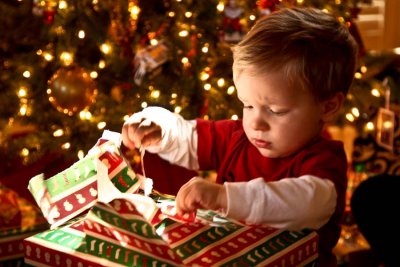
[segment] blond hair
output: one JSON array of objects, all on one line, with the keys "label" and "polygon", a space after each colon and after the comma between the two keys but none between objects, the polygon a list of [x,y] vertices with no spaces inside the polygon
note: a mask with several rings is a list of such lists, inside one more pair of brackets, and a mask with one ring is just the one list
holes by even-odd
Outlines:
[{"label": "blond hair", "polygon": [[236,80],[243,71],[251,75],[261,75],[273,71],[282,72],[294,86],[309,89],[316,99],[320,101],[328,99],[338,92],[347,93],[353,80],[356,65],[357,45],[346,26],[342,24],[334,17],[320,10],[311,8],[284,8],[258,20],[242,41],[232,48],[233,54],[233,66],[234,80]]}]

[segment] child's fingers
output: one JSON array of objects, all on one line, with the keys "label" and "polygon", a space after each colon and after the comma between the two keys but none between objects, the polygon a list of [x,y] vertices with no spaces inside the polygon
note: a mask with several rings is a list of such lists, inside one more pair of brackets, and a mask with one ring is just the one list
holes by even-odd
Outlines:
[{"label": "child's fingers", "polygon": [[195,211],[199,208],[202,208],[200,202],[201,204],[201,197],[199,194],[199,192],[196,187],[197,180],[203,178],[196,177],[194,178],[193,178],[188,182],[182,186],[178,192],[176,199],[176,204],[177,212],[178,214],[182,214],[191,212]]},{"label": "child's fingers", "polygon": [[142,145],[147,146],[151,144],[154,144],[161,140],[161,128],[153,122],[149,120],[145,119],[138,126],[135,130],[135,132],[133,136],[133,142],[137,144],[141,144]]},{"label": "child's fingers", "polygon": [[132,137],[133,136],[132,131],[134,132],[134,128],[133,126],[128,124],[124,124],[122,128],[122,141],[124,145],[130,149],[134,149],[135,148],[135,144]]},{"label": "child's fingers", "polygon": [[192,200],[193,199],[186,199],[186,200],[179,202],[179,205],[177,201],[176,204],[176,210],[178,215],[181,215],[189,213],[196,212],[197,210],[197,209],[201,208],[197,202]]},{"label": "child's fingers", "polygon": [[155,145],[157,145],[161,140],[161,128],[157,127],[153,130],[155,131],[149,131],[147,134],[146,132],[141,142],[144,147]]},{"label": "child's fingers", "polygon": [[135,149],[135,144],[134,140],[135,132],[140,123],[144,120],[143,116],[142,116],[141,112],[139,112],[134,114],[126,120],[122,128],[121,135],[122,133],[122,141],[125,146],[131,149]]}]

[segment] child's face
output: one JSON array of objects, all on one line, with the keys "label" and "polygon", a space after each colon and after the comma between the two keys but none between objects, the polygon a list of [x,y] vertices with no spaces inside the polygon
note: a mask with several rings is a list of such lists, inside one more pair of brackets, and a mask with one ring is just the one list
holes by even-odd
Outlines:
[{"label": "child's face", "polygon": [[322,114],[322,105],[316,101],[309,91],[300,88],[292,88],[282,74],[278,73],[270,73],[266,75],[250,75],[244,71],[239,76],[235,82],[237,89],[239,98],[244,105],[243,112],[243,124],[244,130],[249,140],[258,150],[263,156],[274,158],[284,157],[292,154],[296,152],[313,139],[317,137],[322,129],[323,123],[321,118]]}]

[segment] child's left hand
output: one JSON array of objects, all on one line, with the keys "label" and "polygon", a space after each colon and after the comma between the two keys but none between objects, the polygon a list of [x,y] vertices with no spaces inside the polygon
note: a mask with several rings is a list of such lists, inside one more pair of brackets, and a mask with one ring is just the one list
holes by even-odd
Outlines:
[{"label": "child's left hand", "polygon": [[226,210],[227,206],[227,199],[225,187],[223,185],[212,182],[200,177],[195,177],[181,187],[177,195],[176,200],[176,205],[177,213],[181,215],[182,214],[192,212],[198,209],[221,210]]}]

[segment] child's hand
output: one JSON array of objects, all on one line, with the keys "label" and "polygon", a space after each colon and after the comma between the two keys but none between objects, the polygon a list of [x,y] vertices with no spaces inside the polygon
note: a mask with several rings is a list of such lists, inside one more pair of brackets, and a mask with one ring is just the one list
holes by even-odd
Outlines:
[{"label": "child's hand", "polygon": [[226,210],[227,206],[227,199],[225,187],[223,185],[212,182],[200,177],[195,177],[181,187],[177,195],[176,200],[176,206],[178,214],[182,214],[192,212],[198,209],[222,210]]},{"label": "child's hand", "polygon": [[138,148],[141,146],[145,147],[157,144],[161,139],[162,133],[161,127],[154,122],[142,116],[139,116],[139,112],[131,116],[124,124],[122,130],[122,138],[123,144],[127,147],[131,149]]}]

